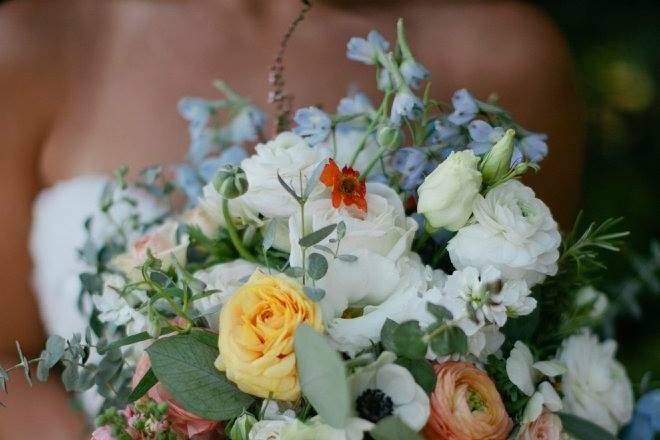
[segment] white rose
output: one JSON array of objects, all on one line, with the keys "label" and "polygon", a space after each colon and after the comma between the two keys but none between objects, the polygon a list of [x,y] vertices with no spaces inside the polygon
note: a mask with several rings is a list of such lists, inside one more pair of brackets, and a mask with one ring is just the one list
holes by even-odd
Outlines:
[{"label": "white rose", "polygon": [[[349,165],[353,156],[365,134],[365,129],[343,127],[336,130],[334,143],[332,133],[324,143],[320,144],[320,146],[333,153],[333,158],[340,168],[345,165]],[[370,162],[378,153],[379,147],[373,135],[368,137],[363,149],[358,156],[353,168],[362,173]]]},{"label": "white rose", "polygon": [[533,191],[516,180],[510,180],[488,192],[485,198],[479,195],[474,205],[475,222],[461,229],[449,242],[447,248],[453,264],[458,270],[469,266],[482,270],[491,265],[501,271],[506,279],[524,279],[530,287],[542,281],[546,275],[554,275],[557,271],[558,250],[561,240],[557,225],[548,208],[543,202],[535,197]]},{"label": "white rose", "polygon": [[185,234],[178,243],[177,240],[177,231],[179,224],[173,221],[167,221],[153,231],[132,242],[127,253],[116,256],[112,261],[112,265],[122,271],[132,280],[136,280],[141,279],[141,274],[138,267],[146,261],[148,256],[148,250],[156,258],[162,261],[162,269],[166,270],[176,261],[182,265],[186,265],[186,254],[189,243],[189,238]]},{"label": "white rose", "polygon": [[592,335],[586,330],[579,334],[564,340],[558,352],[557,357],[566,364],[567,371],[563,376],[562,385],[564,409],[568,412],[594,422],[614,434],[631,419],[633,405],[633,396],[631,384],[624,368],[615,358],[616,342],[612,340],[599,343],[597,336]]},{"label": "white rose", "polygon": [[400,323],[409,320],[418,320],[422,326],[426,326],[435,321],[426,308],[428,302],[438,303],[440,296],[440,291],[445,275],[440,271],[433,271],[422,264],[420,258],[415,254],[411,254],[401,259],[397,265],[397,271],[401,274],[399,282],[391,295],[380,304],[365,306],[361,316],[353,318],[335,318],[327,322],[327,332],[339,350],[347,353],[352,356],[380,341],[380,333],[383,325],[388,318]]},{"label": "white rose", "polygon": [[[303,188],[306,183],[306,179],[316,168],[318,164],[330,157],[330,151],[322,147],[312,147],[301,137],[289,132],[284,132],[265,144],[256,145],[255,154],[243,160],[240,167],[245,171],[249,186],[248,191],[238,199],[255,213],[259,213],[268,218],[283,217],[288,217],[300,210],[299,205],[284,189],[277,179],[277,174],[299,194],[301,193],[300,174],[302,172]],[[323,185],[317,185],[313,198],[324,191]]]},{"label": "white rose", "polygon": [[[393,293],[402,276],[397,269],[398,260],[409,253],[417,224],[413,219],[405,216],[403,205],[395,191],[385,185],[377,183],[368,183],[366,199],[369,209],[364,218],[358,218],[353,207],[334,208],[329,198],[318,199],[307,203],[305,207],[306,221],[306,234],[343,221],[346,226],[346,235],[340,242],[338,254],[352,255],[358,257],[356,261],[343,261],[325,252],[314,249],[314,252],[322,252],[328,260],[329,266],[326,275],[315,284],[327,292],[321,303],[326,323],[340,315],[350,306],[357,307],[380,304]],[[302,267],[302,254],[298,242],[301,237],[300,216],[291,216],[289,225],[291,250],[290,263],[293,267]],[[319,244],[335,249],[336,245],[328,241],[337,235],[332,234]]]},{"label": "white rose", "polygon": [[241,259],[217,265],[195,273],[193,276],[206,284],[206,290],[216,290],[216,292],[208,296],[198,299],[193,303],[196,310],[203,315],[209,326],[214,332],[218,332],[218,321],[220,309],[223,304],[238,288],[242,286],[247,278],[253,274],[258,267],[256,264]]},{"label": "white rose", "polygon": [[482,181],[481,173],[477,169],[479,159],[470,149],[453,153],[430,174],[425,179],[418,189],[419,198],[417,207],[417,211],[423,215],[433,228],[444,228],[451,231],[456,231],[466,223],[472,214],[473,204],[479,192]]}]

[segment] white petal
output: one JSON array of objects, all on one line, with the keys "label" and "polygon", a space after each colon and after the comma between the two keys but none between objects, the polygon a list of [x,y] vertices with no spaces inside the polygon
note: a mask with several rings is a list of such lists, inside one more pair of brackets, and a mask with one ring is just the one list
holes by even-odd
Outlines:
[{"label": "white petal", "polygon": [[543,395],[544,404],[549,410],[554,412],[558,411],[562,409],[562,403],[560,398],[553,386],[549,382],[545,381],[539,385],[539,392]]},{"label": "white petal", "polygon": [[380,368],[376,375],[376,385],[378,389],[382,391],[391,398],[395,406],[407,404],[412,401],[415,396],[416,388],[416,384],[410,372],[405,368],[395,364],[388,364]]},{"label": "white petal", "polygon": [[527,395],[530,396],[534,393],[535,389],[533,381],[532,369],[533,357],[528,347],[518,340],[511,351],[510,356],[506,362],[506,369],[509,379],[522,391]]},{"label": "white petal", "polygon": [[540,361],[533,364],[533,368],[534,368],[544,374],[545,376],[552,377],[558,376],[564,374],[567,370],[565,365],[561,362],[552,360],[554,361]]},{"label": "white petal", "polygon": [[535,392],[528,402],[525,408],[523,415],[522,424],[529,423],[534,421],[541,415],[543,407],[543,403],[544,399],[540,392]]},{"label": "white petal", "polygon": [[415,397],[413,401],[405,405],[399,406],[394,409],[394,414],[396,415],[413,430],[418,431],[422,429],[427,422],[430,412],[429,398],[421,387],[417,386]]}]

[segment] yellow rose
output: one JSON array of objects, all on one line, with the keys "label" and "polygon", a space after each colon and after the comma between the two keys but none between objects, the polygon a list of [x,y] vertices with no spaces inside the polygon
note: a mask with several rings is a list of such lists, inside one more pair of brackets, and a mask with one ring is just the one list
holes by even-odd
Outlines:
[{"label": "yellow rose", "polygon": [[293,342],[295,331],[299,324],[304,323],[320,332],[323,330],[320,307],[306,296],[300,283],[283,275],[266,275],[258,269],[251,277],[248,282],[238,289],[222,308],[219,320],[219,348],[220,354],[215,364],[220,371],[225,371],[228,378],[235,383],[242,391],[263,398],[271,397],[277,400],[294,401],[300,396],[300,387],[298,379]]}]

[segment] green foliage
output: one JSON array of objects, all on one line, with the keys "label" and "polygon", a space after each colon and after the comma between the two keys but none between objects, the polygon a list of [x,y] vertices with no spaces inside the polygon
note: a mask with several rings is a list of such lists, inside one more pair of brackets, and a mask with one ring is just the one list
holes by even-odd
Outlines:
[{"label": "green foliage", "polygon": [[242,392],[215,368],[214,364],[219,352],[191,335],[181,334],[156,340],[147,350],[151,361],[154,374],[163,385],[184,408],[193,413],[210,420],[228,420],[241,414],[253,401],[252,397]]},{"label": "green foliage", "polygon": [[494,355],[490,355],[487,360],[486,369],[489,376],[494,382],[499,392],[502,397],[509,415],[516,419],[520,418],[529,399],[517,386],[510,381],[506,368],[506,360],[498,357]]},{"label": "green foliage", "polygon": [[301,238],[298,243],[302,248],[310,247],[314,245],[319,243],[329,236],[336,228],[338,224],[332,224],[328,225]]},{"label": "green foliage", "polygon": [[375,440],[423,440],[422,436],[410,428],[397,417],[395,416],[389,416],[379,421],[373,429],[368,434]]},{"label": "green foliage", "polygon": [[338,353],[326,342],[325,338],[307,325],[301,324],[296,331],[294,341],[296,360],[300,383],[303,394],[324,421],[334,428],[341,429],[345,427],[349,416],[351,405],[350,393],[345,366]]},{"label": "green foliage", "polygon": [[328,268],[328,263],[325,257],[318,253],[314,252],[309,255],[307,273],[309,277],[313,280],[319,280],[324,277],[327,272]]},{"label": "green foliage", "polygon": [[396,364],[400,365],[407,369],[412,375],[416,383],[424,389],[428,393],[432,392],[435,388],[437,377],[431,364],[428,360],[422,359],[413,360],[411,359],[401,357],[396,360]]},{"label": "green foliage", "polygon": [[468,342],[467,337],[463,331],[459,327],[442,325],[431,333],[429,334],[430,346],[434,353],[438,356],[443,356],[450,355],[454,353],[466,353],[468,349]]},{"label": "green foliage", "polygon": [[131,392],[128,397],[128,402],[133,402],[139,399],[147,393],[158,381],[158,380],[154,373],[152,368],[149,369],[140,380]]},{"label": "green foliage", "polygon": [[617,438],[601,427],[592,422],[574,415],[566,413],[559,413],[560,420],[561,419],[564,431],[572,436],[575,440],[615,440]]}]

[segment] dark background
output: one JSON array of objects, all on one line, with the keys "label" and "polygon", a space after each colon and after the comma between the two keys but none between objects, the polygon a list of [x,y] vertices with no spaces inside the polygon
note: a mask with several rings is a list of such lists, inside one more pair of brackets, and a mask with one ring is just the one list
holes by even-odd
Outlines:
[{"label": "dark background", "polygon": [[547,1],[532,2],[548,13],[566,36],[574,57],[580,89],[586,104],[588,127],[586,166],[581,191],[585,219],[602,220],[608,217],[624,216],[624,228],[631,231],[621,254],[607,257],[608,270],[597,286],[608,293],[614,305],[612,312],[617,312],[617,318],[602,330],[604,334],[615,334],[619,342],[619,357],[626,364],[633,383],[637,385],[644,374],[651,370],[655,387],[660,379],[660,293],[658,289],[658,254],[652,262],[651,242],[659,238],[660,193],[659,188],[660,166],[660,1],[613,2],[592,0],[574,1]]}]

